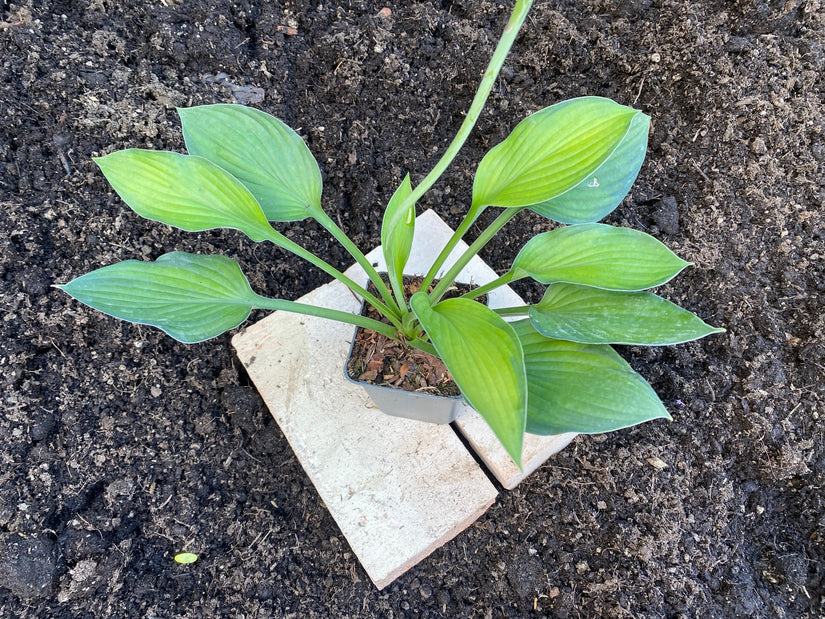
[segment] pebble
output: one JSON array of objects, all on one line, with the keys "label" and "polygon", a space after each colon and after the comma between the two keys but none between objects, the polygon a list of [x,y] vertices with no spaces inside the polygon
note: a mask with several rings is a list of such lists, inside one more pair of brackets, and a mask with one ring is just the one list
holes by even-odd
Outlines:
[{"label": "pebble", "polygon": [[233,96],[240,105],[249,105],[259,103],[263,101],[265,97],[265,92],[263,88],[250,86],[233,86],[231,90]]},{"label": "pebble", "polygon": [[751,150],[754,154],[761,155],[766,154],[768,149],[765,140],[761,137],[756,137],[751,143]]},{"label": "pebble", "polygon": [[38,418],[32,425],[29,430],[30,437],[33,442],[39,442],[45,440],[53,432],[55,425],[55,419],[53,415],[46,413]]},{"label": "pebble", "polygon": [[43,295],[49,288],[50,282],[45,270],[39,266],[32,266],[25,271],[22,280],[23,289],[33,297],[37,297]]},{"label": "pebble", "polygon": [[672,196],[668,196],[658,201],[652,216],[654,222],[659,228],[663,232],[668,235],[677,235],[679,232],[679,211],[676,199]]},{"label": "pebble", "polygon": [[445,607],[451,602],[451,597],[449,593],[445,590],[442,589],[437,592],[436,598],[438,603],[440,606]]},{"label": "pebble", "polygon": [[750,43],[747,38],[737,36],[733,36],[728,39],[725,45],[726,51],[733,53],[740,53],[746,50],[750,47]]}]

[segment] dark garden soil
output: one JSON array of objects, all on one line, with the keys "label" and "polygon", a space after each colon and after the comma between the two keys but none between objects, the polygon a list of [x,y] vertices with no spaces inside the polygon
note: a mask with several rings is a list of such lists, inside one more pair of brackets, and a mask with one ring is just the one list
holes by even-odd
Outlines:
[{"label": "dark garden soil", "polygon": [[[420,181],[459,126],[512,4],[479,0],[416,2],[253,2],[246,0],[23,0],[2,5],[0,29],[0,208],[2,312],[0,323],[0,617],[818,617],[825,613],[825,445],[822,422],[825,373],[823,163],[825,156],[825,6],[818,0],[549,0],[536,2],[472,137],[448,174],[418,206],[434,209],[455,227],[467,206],[475,164],[525,115],[567,97],[597,93],[640,108],[653,118],[648,159],[633,190],[607,222],[646,230],[695,263],[662,293],[728,332],[683,346],[621,351],[653,385],[674,417],[605,436],[581,437],[494,505],[478,522],[380,593],[370,583],[236,359],[226,336],[199,345],[182,346],[155,329],[129,325],[87,309],[52,287],[99,266],[130,258],[152,259],[174,249],[236,256],[259,293],[293,299],[328,281],[324,275],[270,245],[257,246],[232,230],[193,235],[141,219],[121,205],[90,158],[125,147],[183,150],[175,106],[222,102],[250,103],[283,119],[303,135],[324,171],[324,206],[365,250],[378,244],[381,207],[406,173]],[[521,214],[482,255],[502,272],[528,237],[551,226],[537,216]],[[351,261],[314,223],[283,225],[283,230],[342,269]],[[194,565],[176,565],[172,556],[184,550],[200,554]],[[538,300],[541,287],[518,285],[525,299]]]}]

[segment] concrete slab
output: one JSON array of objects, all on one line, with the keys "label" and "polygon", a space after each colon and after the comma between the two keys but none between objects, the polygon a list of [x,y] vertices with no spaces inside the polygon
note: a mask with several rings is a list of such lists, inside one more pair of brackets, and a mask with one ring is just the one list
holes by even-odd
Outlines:
[{"label": "concrete slab", "polygon": [[[303,466],[362,565],[379,589],[386,585],[472,523],[493,503],[498,492],[449,426],[439,426],[390,417],[375,409],[362,389],[345,381],[343,366],[353,331],[351,326],[327,320],[276,312],[232,338],[238,355]],[[361,303],[344,286],[334,281],[301,298],[301,302],[357,312]]]},{"label": "concrete slab", "polygon": [[[386,416],[374,407],[362,389],[344,380],[343,367],[354,327],[332,321],[277,311],[233,337],[236,352],[348,542],[377,587],[382,588],[472,523],[495,501],[496,490],[449,426],[440,426]],[[526,437],[522,473],[511,462],[482,418],[468,406],[455,424],[504,486],[510,488],[570,440],[556,437]],[[430,210],[418,217],[409,273],[423,274],[453,231]],[[303,296],[299,301],[357,313],[361,301],[336,281]],[[497,275],[476,257],[463,272],[462,282],[485,283]],[[490,301],[495,308],[523,303],[510,288],[502,288],[491,294]],[[366,276],[357,264],[346,272],[353,279],[365,284]],[[379,247],[367,256],[381,268],[384,260]],[[462,243],[451,255],[447,268],[461,253],[466,245]]]}]

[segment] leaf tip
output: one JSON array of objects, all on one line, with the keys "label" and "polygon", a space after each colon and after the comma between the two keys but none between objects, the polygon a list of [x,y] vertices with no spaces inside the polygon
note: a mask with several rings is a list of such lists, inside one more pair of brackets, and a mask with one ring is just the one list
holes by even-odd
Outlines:
[{"label": "leaf tip", "polygon": [[71,294],[67,288],[71,283],[72,282],[68,282],[65,284],[52,284],[51,287],[61,291],[67,294]]},{"label": "leaf tip", "polygon": [[[513,462],[515,463],[519,470],[519,472],[523,472],[522,454],[523,444],[524,430],[522,430],[514,444],[510,441],[502,441],[502,444]],[[498,436],[500,441],[502,437]]]}]

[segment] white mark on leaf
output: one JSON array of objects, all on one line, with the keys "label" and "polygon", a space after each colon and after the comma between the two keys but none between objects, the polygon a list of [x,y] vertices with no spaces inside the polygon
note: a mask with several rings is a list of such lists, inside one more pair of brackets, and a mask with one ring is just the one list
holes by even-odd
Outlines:
[{"label": "white mark on leaf", "polygon": [[593,179],[587,186],[591,188],[595,188],[600,186],[596,177],[593,178]]}]

